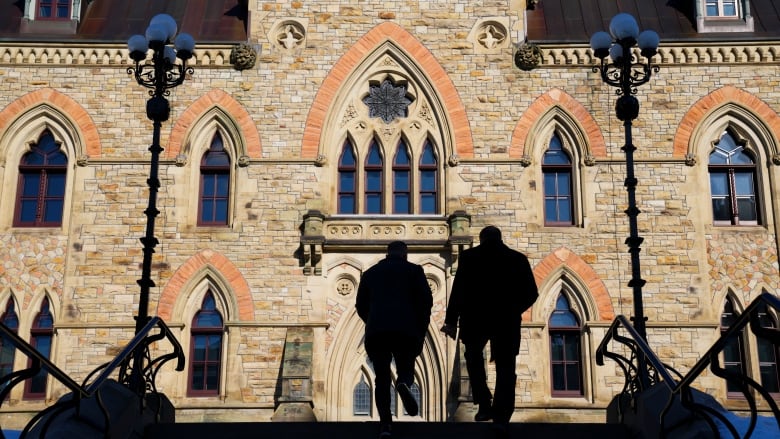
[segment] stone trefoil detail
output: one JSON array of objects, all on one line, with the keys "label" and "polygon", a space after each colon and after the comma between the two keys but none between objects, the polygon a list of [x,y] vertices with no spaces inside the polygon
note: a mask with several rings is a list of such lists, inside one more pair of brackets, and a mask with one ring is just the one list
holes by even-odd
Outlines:
[{"label": "stone trefoil detail", "polygon": [[397,118],[407,116],[408,107],[412,101],[406,97],[406,87],[402,85],[395,85],[389,80],[384,80],[380,86],[370,86],[369,95],[362,100],[369,107],[369,117],[380,117],[387,125]]}]

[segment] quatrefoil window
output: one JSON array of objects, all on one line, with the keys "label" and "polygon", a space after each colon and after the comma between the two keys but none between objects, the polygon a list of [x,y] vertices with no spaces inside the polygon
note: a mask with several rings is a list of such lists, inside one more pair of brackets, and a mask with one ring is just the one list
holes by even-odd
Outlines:
[{"label": "quatrefoil window", "polygon": [[396,85],[387,78],[379,85],[372,85],[369,91],[369,95],[362,100],[369,107],[369,116],[373,118],[381,118],[387,125],[397,118],[407,117],[408,113],[408,106],[413,102],[407,96],[407,88],[403,85]]}]

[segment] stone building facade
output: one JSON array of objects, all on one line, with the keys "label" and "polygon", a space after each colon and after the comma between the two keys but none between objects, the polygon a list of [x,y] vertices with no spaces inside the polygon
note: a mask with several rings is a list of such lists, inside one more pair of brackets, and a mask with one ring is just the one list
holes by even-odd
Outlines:
[{"label": "stone building facade", "polygon": [[[231,27],[245,30],[244,40],[194,33],[197,44],[191,77],[171,92],[172,117],[163,124],[159,198],[150,315],[159,315],[174,330],[189,359],[184,372],[163,368],[157,385],[173,402],[181,421],[271,421],[304,412],[321,421],[357,421],[377,418],[364,399],[372,394],[373,375],[362,344],[362,326],[353,305],[361,273],[383,257],[387,242],[401,238],[410,244],[410,260],[423,265],[434,293],[434,309],[425,348],[416,365],[422,420],[452,420],[469,395],[461,375],[457,345],[439,332],[460,251],[470,246],[483,225],[500,226],[507,244],[529,255],[541,296],[525,316],[519,365],[515,421],[602,421],[606,405],[623,387],[623,376],[616,364],[596,365],[595,351],[616,315],[633,315],[625,188],[624,127],[614,114],[615,94],[591,68],[597,65],[585,34],[550,28],[559,7],[569,16],[576,1],[259,1],[195,3],[242,10]],[[141,33],[154,12],[171,12],[183,32],[193,22],[180,1],[166,11],[148,11],[137,29],[122,28],[105,41],[78,37],[78,27],[108,2],[97,0],[87,5],[70,1],[75,29],[55,37],[41,30],[34,13],[5,1],[28,27],[0,37],[0,315],[17,314],[19,335],[30,340],[40,331],[38,316],[46,306],[52,317],[50,358],[77,381],[114,356],[134,334],[146,207],[151,125],[144,112],[148,95],[126,71],[132,65],[124,42],[133,33]],[[642,271],[649,343],[663,361],[684,373],[719,338],[725,308],[737,312],[764,291],[777,294],[780,156],[779,48],[778,14],[751,15],[742,1],[736,28],[709,33],[703,2],[691,2],[693,35],[660,28],[661,46],[654,60],[661,68],[637,93],[641,108],[634,134]],[[61,221],[55,224],[19,224],[20,180],[27,154],[51,143],[65,159],[61,191]],[[748,192],[735,194],[757,207],[755,217],[723,223],[714,214],[713,153],[731,141],[752,160]],[[192,355],[198,317],[208,312],[219,316],[217,374],[201,388],[193,385]],[[557,309],[575,317],[576,325],[566,328],[579,346],[564,391],[556,388],[551,348],[551,317]],[[225,217],[203,222],[204,158],[221,149],[228,158]],[[0,409],[1,427],[14,428],[65,393],[65,387],[49,378],[42,396],[31,398],[19,385]],[[552,218],[545,208],[550,174],[544,160],[553,143],[570,162],[565,171],[571,178],[567,216]],[[730,398],[725,382],[706,374],[696,384],[732,409],[746,408],[744,400]],[[766,364],[752,335],[745,338],[742,366],[757,380]],[[637,1],[629,3],[642,28],[664,23],[636,5],[648,4],[684,20],[687,12]],[[374,94],[397,97],[385,113],[367,98]],[[599,27],[601,31],[618,9],[604,0]],[[409,173],[409,191],[394,191],[395,175]],[[514,57],[519,48],[528,51],[530,64],[518,69]],[[412,201],[405,213],[392,213],[404,194]],[[378,191],[365,176],[374,170],[383,176]],[[350,174],[358,182],[353,192],[346,186]],[[26,360],[17,354],[13,367],[23,367]]]}]

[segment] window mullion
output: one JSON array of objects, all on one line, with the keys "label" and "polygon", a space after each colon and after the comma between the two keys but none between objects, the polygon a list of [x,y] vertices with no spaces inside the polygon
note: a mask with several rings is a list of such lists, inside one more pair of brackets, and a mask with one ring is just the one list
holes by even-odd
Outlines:
[{"label": "window mullion", "polygon": [[729,168],[728,171],[729,193],[732,213],[732,224],[736,225],[739,224],[739,219],[738,204],[736,187],[735,176],[735,168]]}]

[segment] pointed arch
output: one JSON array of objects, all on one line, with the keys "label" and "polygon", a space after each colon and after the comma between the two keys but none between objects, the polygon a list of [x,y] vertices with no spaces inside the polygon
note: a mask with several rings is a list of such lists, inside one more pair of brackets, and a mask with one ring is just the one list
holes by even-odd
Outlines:
[{"label": "pointed arch", "polygon": [[426,47],[400,26],[391,22],[383,22],[375,27],[354,44],[339,60],[324,79],[312,104],[306,123],[302,144],[301,157],[315,159],[320,153],[323,142],[322,135],[326,125],[326,121],[339,91],[345,81],[352,76],[353,72],[364,60],[367,54],[375,53],[384,43],[389,43],[405,55],[407,61],[416,65],[435,91],[436,96],[450,133],[453,153],[465,158],[473,157],[473,142],[465,108],[460,99],[457,90],[444,69]]},{"label": "pointed arch", "polygon": [[234,142],[242,147],[250,158],[260,158],[262,151],[259,133],[255,124],[247,110],[229,94],[219,89],[213,89],[192,103],[177,120],[172,129],[168,145],[164,154],[169,158],[175,157],[181,153],[195,126],[196,122],[200,120],[216,118],[226,126],[236,127],[232,131],[235,137]]},{"label": "pointed arch", "polygon": [[180,294],[185,293],[194,281],[200,282],[209,274],[214,275],[214,279],[224,280],[224,287],[230,291],[235,298],[237,311],[234,315],[241,321],[248,321],[254,318],[253,302],[248,284],[238,269],[230,260],[220,253],[209,249],[201,251],[192,257],[179,267],[168,282],[160,297],[157,313],[162,319],[168,321],[175,315],[174,309]]},{"label": "pointed arch", "polygon": [[711,122],[726,116],[745,122],[762,137],[767,148],[764,153],[770,158],[778,154],[778,136],[780,132],[780,116],[766,103],[754,95],[731,85],[727,85],[699,99],[688,111],[679,123],[673,142],[673,158],[683,158],[690,154],[699,155],[704,153],[697,150],[703,134]]},{"label": "pointed arch", "polygon": [[74,157],[86,155],[92,158],[101,157],[102,149],[99,133],[94,122],[87,111],[78,103],[68,96],[59,92],[52,88],[42,88],[20,97],[5,107],[0,113],[0,163],[3,163],[9,143],[5,140],[12,135],[16,135],[14,126],[27,126],[28,121],[33,121],[41,116],[47,116],[54,120],[71,132],[67,139],[72,141]]},{"label": "pointed arch", "polygon": [[555,121],[563,127],[571,134],[580,148],[579,154],[583,156],[591,155],[597,158],[606,157],[606,143],[598,125],[585,107],[571,96],[562,90],[554,88],[536,99],[523,114],[518,121],[512,134],[509,151],[510,158],[520,158],[526,155],[535,154],[531,150],[537,142],[534,141],[534,135],[538,128],[551,121]]},{"label": "pointed arch", "polygon": [[[597,314],[592,317],[607,321],[611,321],[615,316],[611,298],[603,282],[593,268],[586,262],[572,251],[564,247],[560,247],[547,256],[534,267],[534,274],[537,284],[541,287],[552,281],[556,281],[561,276],[556,276],[563,268],[574,275],[581,282],[584,289],[583,293],[587,290],[595,304]],[[525,313],[536,317],[537,313],[531,309]]]}]

